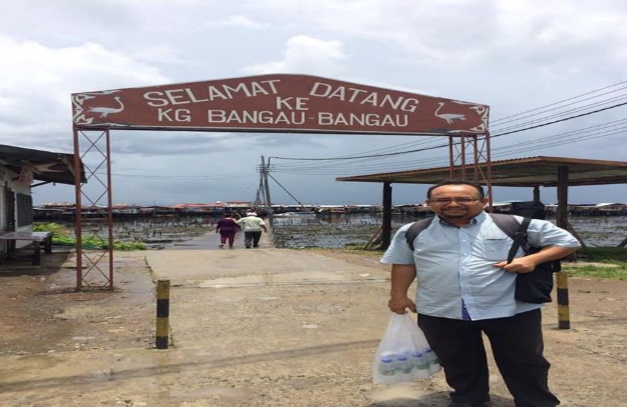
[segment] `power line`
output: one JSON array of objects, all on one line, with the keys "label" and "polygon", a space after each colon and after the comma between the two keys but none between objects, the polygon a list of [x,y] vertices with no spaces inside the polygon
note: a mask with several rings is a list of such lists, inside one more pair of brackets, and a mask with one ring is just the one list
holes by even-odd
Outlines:
[{"label": "power line", "polygon": [[506,135],[520,132],[546,126],[557,123],[582,117],[592,114],[598,113],[607,110],[622,106],[627,105],[627,102],[614,105],[608,107],[585,113],[554,121],[535,126],[527,127],[523,129],[516,130],[495,135],[492,135],[491,138],[500,137]]},{"label": "power line", "polygon": [[[424,148],[398,152],[370,155],[343,157],[311,158],[278,157],[274,156],[269,158],[284,160],[313,161],[329,161],[346,160],[361,159],[381,157],[386,157],[421,152],[449,146],[446,144],[441,144],[435,146]],[[617,104],[608,107],[577,115],[554,121],[507,132],[489,136],[492,138],[500,137],[506,135],[534,129],[582,117],[618,107],[627,105],[627,101],[623,103]]]},{"label": "power line", "polygon": [[[566,111],[558,112],[545,116],[526,121],[526,122],[502,128],[499,128],[499,132],[507,131],[513,129],[517,129],[523,126],[529,126],[533,124],[544,122],[548,120],[569,115],[573,115],[575,113],[586,111],[590,109],[603,106],[607,106],[608,104],[616,102],[623,101],[627,99],[627,95],[622,95],[616,97],[599,102],[594,103],[585,105],[572,109]],[[490,129],[494,130],[494,126]]]},{"label": "power line", "polygon": [[[498,123],[498,122],[520,116],[529,113],[534,112],[550,107],[554,106],[589,95],[627,83],[627,81],[623,81],[616,84],[611,85],[589,92],[576,96],[569,98],[556,102],[543,106],[518,113],[513,115],[498,119],[493,120],[492,124]],[[617,90],[613,90],[615,91],[605,93],[600,96],[617,91]],[[619,90],[626,89],[625,87],[618,89]],[[592,98],[588,98],[583,100],[588,100]],[[549,110],[554,110],[553,108]],[[572,104],[568,104],[567,106]]]}]

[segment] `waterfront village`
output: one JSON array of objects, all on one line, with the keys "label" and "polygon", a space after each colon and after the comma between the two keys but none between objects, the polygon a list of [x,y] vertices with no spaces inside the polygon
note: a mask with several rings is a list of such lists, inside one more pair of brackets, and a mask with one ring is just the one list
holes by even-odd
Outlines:
[{"label": "waterfront village", "polygon": [[[248,211],[255,210],[262,216],[268,215],[264,204],[257,205],[252,202],[226,202],[218,201],[214,203],[183,203],[166,206],[145,206],[129,204],[118,204],[112,205],[112,214],[114,218],[136,218],[158,216],[188,216],[211,217],[219,216],[225,213],[235,213],[244,214]],[[272,204],[272,214],[276,216],[287,216],[305,214],[331,215],[336,214],[378,214],[382,212],[382,205],[294,205]],[[568,204],[568,211],[570,216],[622,216],[627,215],[627,204],[617,203],[598,203],[594,204]],[[47,203],[33,207],[33,220],[65,220],[72,219],[75,215],[75,203]],[[392,215],[403,215],[421,217],[430,214],[430,209],[424,204],[394,205]],[[104,206],[83,206],[81,216],[87,218],[95,218],[106,217],[108,208]],[[504,213],[511,211],[513,204],[518,201],[493,203],[494,211]],[[545,207],[547,216],[554,215],[557,205],[548,203]]]}]

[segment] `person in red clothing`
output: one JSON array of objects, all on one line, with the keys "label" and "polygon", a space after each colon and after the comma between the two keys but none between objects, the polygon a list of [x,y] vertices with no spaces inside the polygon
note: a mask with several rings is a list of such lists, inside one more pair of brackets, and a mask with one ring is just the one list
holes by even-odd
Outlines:
[{"label": "person in red clothing", "polygon": [[220,233],[220,243],[219,247],[223,249],[228,240],[229,248],[233,250],[234,239],[236,234],[240,229],[240,227],[232,217],[231,213],[225,213],[223,217],[217,222],[216,229],[216,233]]}]

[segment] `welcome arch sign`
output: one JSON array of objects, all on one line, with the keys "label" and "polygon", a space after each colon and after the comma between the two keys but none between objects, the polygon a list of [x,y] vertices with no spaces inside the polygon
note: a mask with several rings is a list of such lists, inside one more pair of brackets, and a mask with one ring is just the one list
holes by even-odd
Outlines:
[{"label": "welcome arch sign", "polygon": [[[489,106],[481,104],[406,92],[312,76],[292,74],[271,74],[265,75],[134,88],[126,88],[75,93],[71,94],[75,157],[75,168],[79,168],[81,156],[79,138],[93,131],[106,140],[106,146],[101,153],[103,160],[99,168],[106,167],[108,173],[105,180],[109,211],[109,275],[102,273],[108,285],[113,288],[112,263],[112,234],[110,156],[110,130],[134,130],[255,132],[372,135],[438,135],[459,138],[488,137]],[[82,249],[81,182],[77,176],[76,184],[77,288],[85,284],[81,260],[84,254]],[[98,264],[89,258],[88,265]],[[95,178],[95,171],[89,175]]]},{"label": "welcome arch sign", "polygon": [[489,108],[480,104],[428,96],[304,75],[277,74],[209,81],[78,93],[72,95],[74,125],[82,128],[109,127],[115,129],[146,129],[216,131],[261,131],[270,132],[422,135],[483,134],[487,132]]}]

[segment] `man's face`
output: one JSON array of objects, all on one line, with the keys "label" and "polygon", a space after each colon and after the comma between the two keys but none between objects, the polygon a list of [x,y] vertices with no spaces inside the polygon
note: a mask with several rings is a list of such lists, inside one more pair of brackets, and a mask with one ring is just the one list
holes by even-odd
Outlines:
[{"label": "man's face", "polygon": [[480,198],[479,191],[471,185],[459,184],[461,185],[446,185],[438,187],[432,190],[430,198],[426,202],[433,211],[440,217],[445,220],[455,221],[456,220],[470,220],[482,212],[488,200],[487,198]]}]

